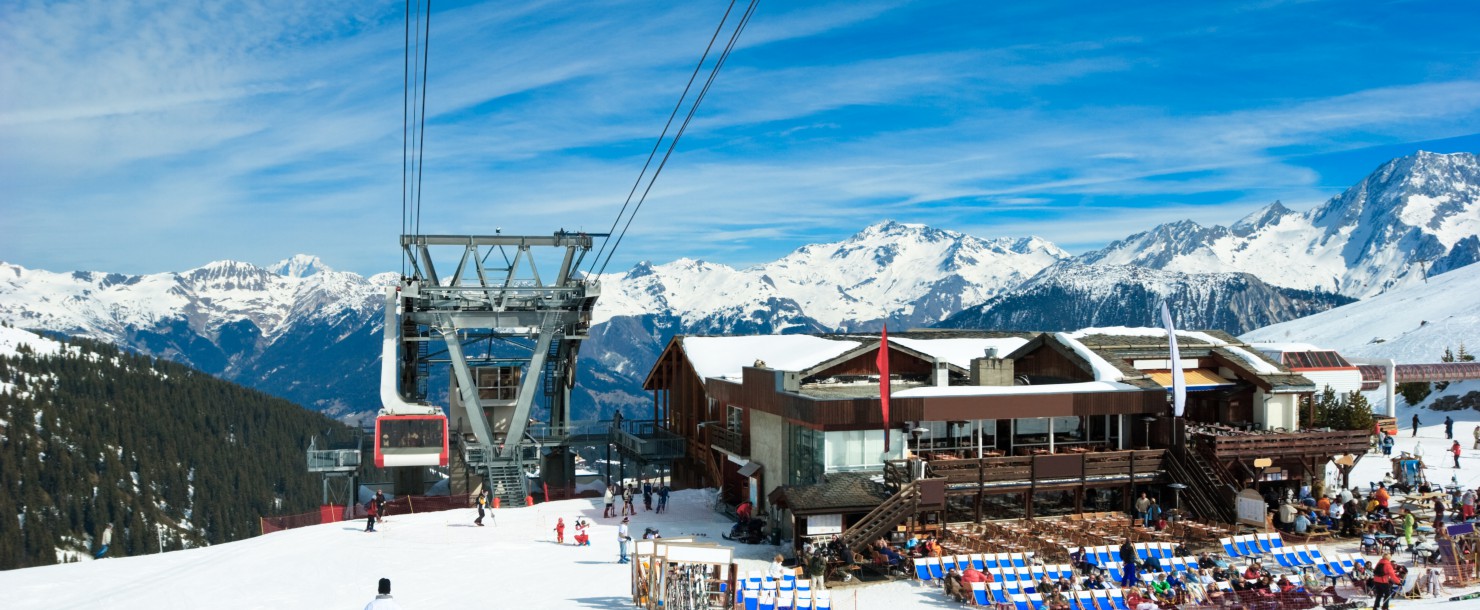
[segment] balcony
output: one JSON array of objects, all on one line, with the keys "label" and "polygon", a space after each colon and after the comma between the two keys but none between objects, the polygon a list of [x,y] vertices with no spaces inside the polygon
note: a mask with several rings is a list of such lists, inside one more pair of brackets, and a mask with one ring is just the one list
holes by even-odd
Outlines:
[{"label": "balcony", "polygon": [[737,456],[744,456],[743,434],[739,431],[728,429],[719,422],[711,422],[705,427],[709,434],[709,440],[712,447],[724,450]]},{"label": "balcony", "polygon": [[[1158,477],[1163,469],[1164,449],[1149,450],[1112,451],[957,459],[932,459],[925,463],[925,478],[945,478],[947,489],[1002,488],[1036,486],[1063,483],[1123,482]],[[896,460],[886,464],[886,484],[901,484],[910,478],[904,461]]]},{"label": "balcony", "polygon": [[1326,457],[1342,454],[1352,454],[1361,455],[1368,451],[1372,433],[1366,430],[1314,430],[1294,432],[1249,432],[1208,428],[1203,428],[1195,431],[1189,431],[1189,440],[1219,460],[1238,460],[1262,458],[1299,458]]}]

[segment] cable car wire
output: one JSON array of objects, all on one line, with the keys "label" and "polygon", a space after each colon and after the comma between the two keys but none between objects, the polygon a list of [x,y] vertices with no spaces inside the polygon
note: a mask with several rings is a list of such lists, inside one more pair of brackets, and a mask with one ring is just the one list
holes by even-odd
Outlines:
[{"label": "cable car wire", "polygon": [[[666,164],[674,151],[679,140],[686,131],[697,111],[755,11],[759,0],[751,0],[735,27],[724,49],[717,58],[703,86],[695,97],[680,127],[671,140],[660,162],[649,179],[644,190],[615,240],[607,237],[612,243],[610,250],[606,250],[604,241],[602,251],[606,252],[606,258],[601,261],[601,250],[593,259],[591,268],[595,268],[597,259],[602,263],[595,271],[596,275],[602,274],[611,260]],[[644,174],[663,138],[662,134],[644,166]],[[692,75],[689,84],[675,109],[675,116],[693,82]],[[728,8],[715,35],[723,28],[731,12]],[[707,57],[714,41],[713,37],[703,56]],[[621,221],[621,211],[612,227]],[[641,173],[637,182],[642,183]],[[670,126],[673,118],[671,114],[669,121]],[[704,64],[702,56],[699,65]],[[626,203],[621,210],[626,211]],[[668,128],[665,124],[664,135]],[[628,202],[632,196],[629,192]],[[695,75],[699,72],[696,66]]]}]

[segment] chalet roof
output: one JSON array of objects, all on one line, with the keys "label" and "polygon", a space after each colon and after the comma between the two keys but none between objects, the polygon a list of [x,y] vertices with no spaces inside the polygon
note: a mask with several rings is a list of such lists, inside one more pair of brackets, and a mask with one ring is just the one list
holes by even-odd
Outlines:
[{"label": "chalet roof", "polygon": [[892,495],[880,480],[881,472],[869,472],[851,472],[826,474],[822,483],[810,485],[786,485],[778,487],[768,496],[772,502],[787,508],[795,514],[801,515],[869,511]]},{"label": "chalet roof", "polygon": [[[1080,391],[1113,391],[1163,388],[1145,371],[1137,370],[1131,363],[1138,359],[1166,359],[1168,352],[1165,330],[1158,328],[1109,327],[1050,333],[944,330],[915,330],[891,333],[890,340],[896,350],[945,361],[961,372],[969,368],[971,359],[983,356],[989,348],[1008,358],[1019,358],[1039,348],[1051,348],[1093,375],[1094,381],[1109,385],[1086,387]],[[877,348],[878,335],[869,332],[832,335],[681,336],[674,339],[700,378],[740,380],[744,369],[760,360],[770,369],[805,373]],[[1277,393],[1314,391],[1314,383],[1222,331],[1177,331],[1182,358],[1215,358],[1241,378]],[[807,393],[841,397],[877,396],[877,389],[866,384],[841,384],[835,387],[808,386]],[[901,389],[924,397],[938,392],[979,394],[1011,392],[1011,387],[982,386],[971,389],[917,388]]]},{"label": "chalet roof", "polygon": [[[685,336],[680,338],[684,352],[700,378],[740,379],[744,368],[760,360],[769,368],[786,371],[806,371],[826,362],[850,355],[860,350],[876,349],[878,333],[852,333],[835,335]],[[931,358],[939,358],[964,371],[970,364],[971,359],[983,356],[989,347],[1002,354],[1012,351],[1032,337],[1032,333],[969,331],[935,331],[926,330],[890,333],[890,342],[896,347]]]}]

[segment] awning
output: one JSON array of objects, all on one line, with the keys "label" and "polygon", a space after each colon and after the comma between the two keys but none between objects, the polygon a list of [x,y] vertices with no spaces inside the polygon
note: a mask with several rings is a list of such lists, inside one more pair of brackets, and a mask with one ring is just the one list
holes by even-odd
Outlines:
[{"label": "awning", "polygon": [[[1206,369],[1183,369],[1187,391],[1206,391],[1236,385],[1235,381],[1222,378],[1216,372]],[[1152,370],[1146,372],[1155,382],[1167,388],[1172,388],[1172,374],[1170,370]]]},{"label": "awning", "polygon": [[759,462],[751,461],[740,468],[738,472],[740,476],[748,478],[753,476],[762,470],[762,466]]}]

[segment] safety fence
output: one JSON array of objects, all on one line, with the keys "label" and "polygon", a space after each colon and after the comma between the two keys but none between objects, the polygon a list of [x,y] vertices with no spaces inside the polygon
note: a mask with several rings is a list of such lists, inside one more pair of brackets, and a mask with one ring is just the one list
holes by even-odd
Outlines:
[{"label": "safety fence", "polygon": [[[340,521],[367,518],[367,513],[363,503],[347,507],[342,505],[323,505],[316,511],[307,513],[266,517],[260,517],[260,527],[263,534],[285,530]],[[435,512],[472,507],[474,498],[471,493],[446,496],[401,496],[387,501],[382,516]]]}]

